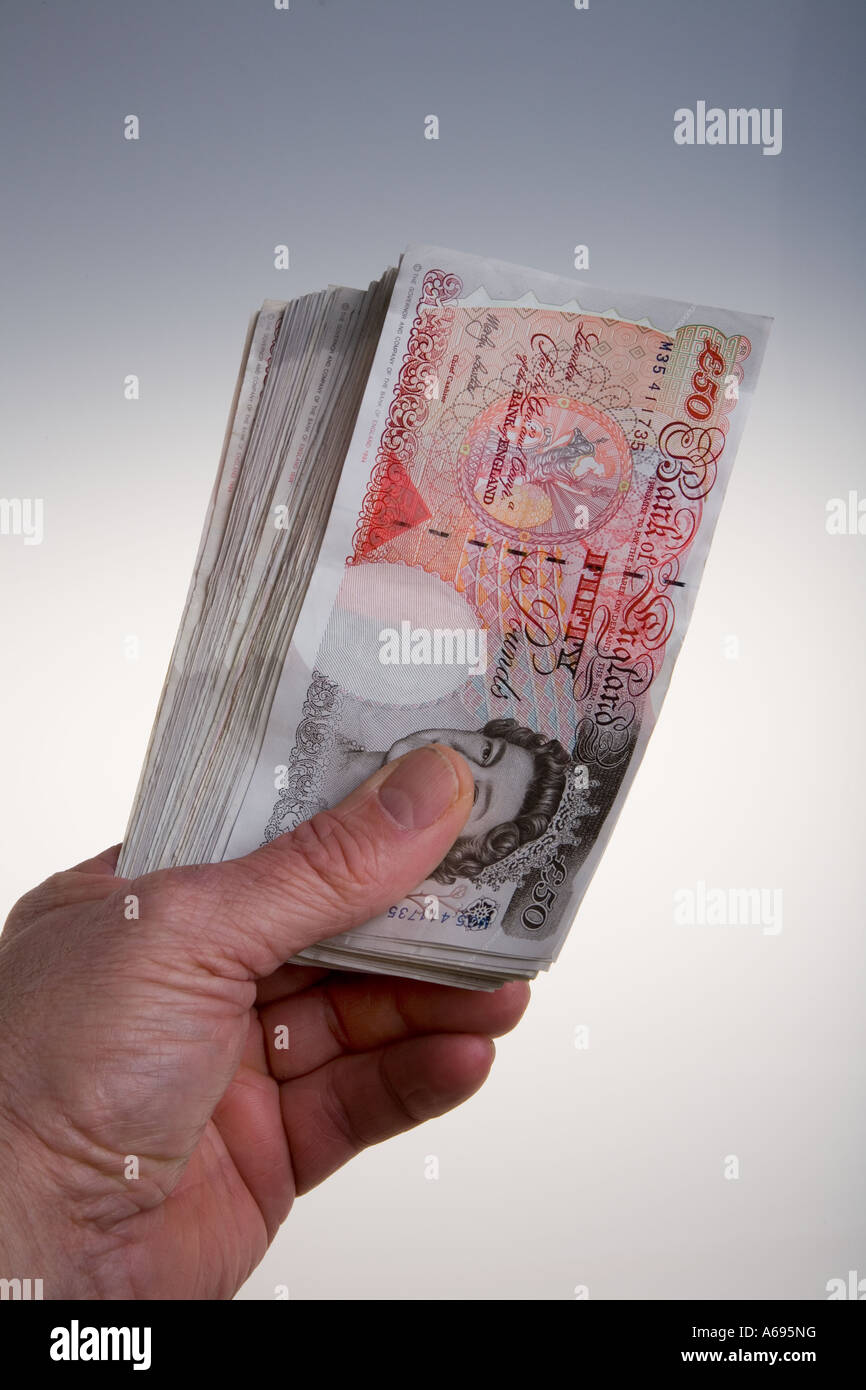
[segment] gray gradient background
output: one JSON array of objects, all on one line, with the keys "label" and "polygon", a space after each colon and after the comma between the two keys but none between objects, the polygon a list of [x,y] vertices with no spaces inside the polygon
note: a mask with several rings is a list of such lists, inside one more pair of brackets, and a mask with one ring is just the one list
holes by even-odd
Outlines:
[{"label": "gray gradient background", "polygon": [[[590,245],[589,281],[774,314],[776,326],[689,632],[654,739],[565,951],[516,1034],[501,1042],[489,1085],[460,1111],[366,1154],[300,1203],[241,1297],[344,1298],[570,1299],[579,1283],[595,1298],[824,1298],[827,1279],[866,1269],[862,900],[866,537],[826,534],[826,499],[865,487],[863,458],[863,10],[856,2],[592,0],[588,13],[563,0],[414,3],[293,0],[288,14],[261,0],[65,2],[3,5],[2,495],[45,498],[45,543],[0,535],[3,606],[3,905],[50,872],[121,838],[195,555],[249,314],[265,296],[290,297],[333,281],[366,284],[413,238],[571,274],[574,244]],[[673,110],[696,103],[784,108],[783,153],[674,145]],[[672,893],[701,879],[714,886],[783,888],[784,931],[674,926]],[[121,138],[126,113],[141,117],[139,143]],[[273,270],[273,246],[290,245],[291,270]],[[140,374],[141,400],[124,400],[123,378]],[[439,142],[423,139],[426,114],[440,117]],[[740,1180],[723,1178],[727,1154],[740,1157]],[[124,659],[126,635],[140,638],[140,660]],[[428,1154],[440,1157],[439,1181],[423,1177]],[[577,1025],[590,1027],[590,1049],[574,1049]],[[740,660],[725,659],[726,635],[739,637]]]}]

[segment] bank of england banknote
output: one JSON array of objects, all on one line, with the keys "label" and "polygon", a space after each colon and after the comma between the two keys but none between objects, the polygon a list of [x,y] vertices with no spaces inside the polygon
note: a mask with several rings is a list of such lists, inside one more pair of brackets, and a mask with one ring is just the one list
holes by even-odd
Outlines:
[{"label": "bank of england banknote", "polygon": [[303,953],[303,960],[490,988],[512,977],[531,977],[556,957],[614,824],[656,719],[687,624],[766,343],[770,320],[745,313],[589,287],[542,273],[432,247],[412,245],[402,259],[324,532],[269,706],[233,788],[213,858],[245,853],[337,801],[381,764],[426,741],[447,742],[467,756],[476,780],[476,804],[461,837],[428,881],[372,922]]},{"label": "bank of england banknote", "polygon": [[336,802],[382,764],[427,741],[449,742],[469,760],[476,783],[475,806],[459,839],[429,880],[369,924],[303,952],[303,960],[485,988],[547,968],[559,951],[609,835],[654,724],[684,634],[767,339],[769,320],[744,313],[596,288],[440,248],[410,245],[399,266],[362,291],[336,286],[285,304],[267,301],[251,326],[221,462],[185,610],[118,867],[123,874],[244,854]]}]

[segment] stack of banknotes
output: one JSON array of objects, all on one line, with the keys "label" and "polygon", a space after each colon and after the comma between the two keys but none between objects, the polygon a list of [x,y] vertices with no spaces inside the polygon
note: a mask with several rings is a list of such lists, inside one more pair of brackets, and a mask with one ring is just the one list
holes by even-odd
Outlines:
[{"label": "stack of banknotes", "polygon": [[118,867],[122,875],[243,855],[336,803],[382,764],[425,742],[447,742],[467,757],[476,781],[476,804],[460,838],[430,878],[364,926],[305,950],[299,960],[486,989],[545,970],[557,956],[623,803],[656,719],[690,615],[769,332],[768,318],[633,293],[607,291],[536,271],[425,245],[409,245],[399,264],[363,291],[336,286],[286,303],[267,301],[252,322],[194,573]]}]

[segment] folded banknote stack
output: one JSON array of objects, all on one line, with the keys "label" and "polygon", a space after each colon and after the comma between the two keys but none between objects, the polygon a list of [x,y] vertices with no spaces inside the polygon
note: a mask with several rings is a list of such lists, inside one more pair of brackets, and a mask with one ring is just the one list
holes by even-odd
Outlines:
[{"label": "folded banknote stack", "polygon": [[532,978],[557,957],[650,736],[685,631],[767,339],[770,319],[593,286],[439,248],[411,244],[399,264],[363,291],[336,286],[286,303],[266,301],[250,326],[223,451],[185,608],[118,866],[120,875],[235,857],[266,843],[338,801],[383,764],[426,742],[447,742],[468,758],[476,784],[475,806],[458,841],[427,881],[371,922],[302,952],[299,960],[491,990],[512,978]]}]

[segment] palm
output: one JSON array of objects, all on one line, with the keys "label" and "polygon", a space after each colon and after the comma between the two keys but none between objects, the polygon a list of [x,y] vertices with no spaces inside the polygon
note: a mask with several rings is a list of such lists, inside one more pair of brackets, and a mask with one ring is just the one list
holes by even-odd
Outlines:
[{"label": "palm", "polygon": [[[144,1234],[142,1277],[135,1296],[172,1298],[229,1299],[260,1262],[281,1220],[287,1215],[297,1192],[281,1116],[279,1087],[265,1063],[261,1020],[253,1009],[249,1022],[248,1049],[250,1060],[242,1060],[213,1118],[209,1121],[177,1185],[158,1213],[148,1213],[144,1219],[150,1227]],[[266,1171],[243,1160],[264,1152],[275,1157]],[[233,1157],[240,1136],[241,1149],[238,1161]]]}]

